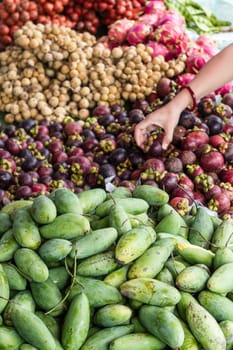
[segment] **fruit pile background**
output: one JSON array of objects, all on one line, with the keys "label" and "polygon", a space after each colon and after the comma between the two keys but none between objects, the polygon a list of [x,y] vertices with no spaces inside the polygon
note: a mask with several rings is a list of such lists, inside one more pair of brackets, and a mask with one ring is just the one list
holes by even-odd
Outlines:
[{"label": "fruit pile background", "polygon": [[166,192],[151,185],[138,185],[133,192],[125,187],[118,187],[110,194],[101,188],[85,190],[76,195],[69,189],[59,188],[47,195],[41,195],[32,200],[17,200],[6,205],[0,213],[1,224],[0,233],[0,289],[2,297],[0,301],[0,346],[4,349],[9,348],[26,350],[28,346],[43,349],[76,349],[89,350],[94,349],[127,350],[137,342],[137,349],[172,349],[191,345],[196,350],[201,346],[206,350],[220,343],[222,349],[232,348],[233,315],[232,284],[231,276],[233,263],[232,240],[233,219],[222,220],[202,207],[194,207],[189,215],[181,216],[168,202],[169,197]]},{"label": "fruit pile background", "polygon": [[[165,153],[161,148],[162,130],[158,129],[148,135],[148,142],[144,152],[136,146],[133,136],[134,126],[150,112],[172,99],[181,86],[187,84],[210,58],[219,51],[218,45],[208,33],[212,31],[219,31],[226,22],[218,20],[212,13],[197,39],[191,39],[186,29],[198,10],[200,18],[206,16],[205,10],[197,3],[186,4],[188,9],[193,11],[193,17],[179,11],[182,0],[175,5],[157,0],[148,3],[124,1],[119,7],[114,1],[104,2],[29,2],[13,2],[6,0],[1,2],[1,42],[4,46],[0,54],[0,108],[2,112],[2,121],[0,139],[0,207],[15,199],[29,199],[63,186],[71,189],[77,193],[87,188],[124,185],[132,189],[139,183],[149,183],[166,190],[170,196],[170,203],[183,214],[187,213],[195,200],[224,217],[232,216],[232,147],[232,83],[230,82],[199,101],[196,112],[183,111],[171,145]],[[99,36],[97,23],[94,31],[84,26],[78,29],[81,20],[74,8],[101,16],[101,25],[106,29]],[[102,17],[111,10],[112,15]],[[201,32],[201,27],[196,27],[197,33]],[[68,12],[73,16],[70,23]],[[10,23],[13,19],[18,25]],[[132,7],[134,11],[126,12]],[[3,40],[10,35],[11,39]]]},{"label": "fruit pile background", "polygon": [[189,0],[89,0],[1,0],[0,5],[0,275],[0,350],[160,350],[164,349],[197,350],[233,350],[233,250],[233,82],[228,83],[199,100],[194,111],[186,109],[182,112],[171,143],[166,151],[162,150],[163,131],[160,127],[149,132],[144,151],[137,147],[134,138],[134,128],[148,113],[161,107],[174,97],[182,86],[188,84],[205,64],[219,51],[221,45],[213,38],[232,31],[232,24],[224,18],[220,18],[197,2]]}]

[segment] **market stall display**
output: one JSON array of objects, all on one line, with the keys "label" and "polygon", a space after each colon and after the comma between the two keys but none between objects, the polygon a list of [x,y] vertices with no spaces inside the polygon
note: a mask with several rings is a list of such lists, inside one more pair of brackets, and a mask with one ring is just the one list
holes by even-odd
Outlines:
[{"label": "market stall display", "polygon": [[147,2],[143,0],[48,1],[2,0],[0,4],[0,240],[0,350],[160,350],[164,349],[197,350],[232,350],[233,318],[232,242],[233,222],[233,93],[232,81],[199,100],[194,111],[184,110],[181,114],[172,142],[166,150],[162,149],[163,130],[159,128],[149,132],[144,151],[137,147],[134,138],[134,126],[145,118],[146,114],[166,104],[181,88],[189,83],[195,75],[222,47],[215,39],[217,35],[231,30],[229,18],[219,18],[209,9],[198,2],[187,0],[170,1],[154,0]]},{"label": "market stall display", "polygon": [[3,325],[0,326],[0,345],[4,350],[8,345],[13,349],[24,348],[23,344],[27,343],[36,348],[43,349],[80,349],[87,350],[96,348],[131,349],[137,340],[137,349],[171,349],[184,346],[188,349],[191,341],[193,349],[198,349],[200,344],[204,349],[211,349],[218,344],[220,350],[233,345],[228,333],[232,326],[233,316],[232,290],[233,283],[230,277],[233,263],[233,254],[231,249],[232,219],[222,220],[213,215],[203,207],[193,207],[189,214],[183,217],[168,204],[168,193],[150,185],[139,185],[132,193],[124,187],[118,187],[110,194],[101,188],[87,190],[77,195],[67,189],[57,189],[48,195],[41,195],[31,201],[15,201],[5,206],[0,213],[1,220],[0,257],[1,264],[0,275],[0,284],[2,296],[0,307]]}]

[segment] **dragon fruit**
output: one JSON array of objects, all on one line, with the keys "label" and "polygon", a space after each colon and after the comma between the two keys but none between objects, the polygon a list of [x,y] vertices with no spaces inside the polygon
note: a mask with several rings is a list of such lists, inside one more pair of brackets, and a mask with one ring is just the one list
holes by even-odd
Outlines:
[{"label": "dragon fruit", "polygon": [[177,74],[176,80],[175,78],[176,83],[180,86],[188,85],[193,79],[195,76],[195,74],[191,73],[183,73],[178,75]]},{"label": "dragon fruit", "polygon": [[124,18],[114,22],[110,27],[108,31],[108,36],[109,40],[113,43],[119,44],[123,43],[126,39],[127,34],[129,30],[135,23],[135,21],[127,19],[128,18]]},{"label": "dragon fruit", "polygon": [[231,82],[226,83],[224,86],[223,86],[216,90],[215,93],[220,95],[223,96],[226,94],[231,92],[233,88],[233,83]]},{"label": "dragon fruit", "polygon": [[129,44],[134,45],[138,44],[139,43],[144,43],[149,36],[152,31],[152,26],[148,24],[142,23],[136,23],[130,28],[127,34],[127,36],[126,38]]},{"label": "dragon fruit", "polygon": [[186,62],[186,72],[197,74],[200,69],[205,65],[210,58],[209,56],[203,53],[204,54],[200,54],[199,52],[199,54],[188,56]]},{"label": "dragon fruit", "polygon": [[184,30],[180,27],[170,22],[167,22],[162,25],[158,26],[152,33],[150,36],[150,40],[154,40],[161,44],[165,45],[169,52],[169,58],[167,55],[167,60],[174,58],[177,58],[179,54],[186,53],[186,52],[188,48],[189,42],[188,38]]},{"label": "dragon fruit", "polygon": [[188,45],[186,53],[187,56],[194,56],[202,54],[204,52],[200,46],[193,40],[189,40],[188,43]]},{"label": "dragon fruit", "polygon": [[[158,26],[155,30],[153,34],[155,40],[160,43],[164,44],[166,46],[171,45],[169,44],[173,45],[182,40],[183,40],[186,35],[183,28],[175,25],[173,24],[175,23],[167,22],[162,25]],[[152,38],[152,34],[150,37]]]},{"label": "dragon fruit", "polygon": [[152,55],[151,53],[152,58],[153,58],[157,56],[162,55],[165,59],[166,61],[166,57],[169,53],[169,50],[167,49],[165,45],[162,44],[155,41],[150,41],[145,45],[151,47],[153,50]]},{"label": "dragon fruit", "polygon": [[206,35],[202,35],[197,38],[196,43],[203,51],[211,57],[215,55],[219,52],[216,41],[212,38]]},{"label": "dragon fruit", "polygon": [[163,1],[159,0],[153,0],[151,1],[145,5],[144,10],[144,14],[159,13],[157,12],[163,13],[161,12],[166,11],[166,7]]},{"label": "dragon fruit", "polygon": [[183,28],[184,28],[185,24],[185,22],[184,17],[180,15],[177,11],[170,10],[166,10],[168,11],[165,11],[163,16],[160,16],[159,23],[159,25],[161,25],[168,22],[173,24],[173,26],[179,26]]},{"label": "dragon fruit", "polygon": [[169,59],[176,58],[181,54],[185,54],[187,50],[188,44],[187,39],[186,41],[186,36],[184,36],[183,39],[181,39],[178,41],[172,44],[168,44],[167,47],[170,52],[170,58],[168,56],[167,59]]},{"label": "dragon fruit", "polygon": [[154,27],[156,27],[158,24],[159,18],[160,18],[158,14],[159,13],[153,13],[151,14],[145,14],[138,18],[137,23],[143,23],[148,24]]}]

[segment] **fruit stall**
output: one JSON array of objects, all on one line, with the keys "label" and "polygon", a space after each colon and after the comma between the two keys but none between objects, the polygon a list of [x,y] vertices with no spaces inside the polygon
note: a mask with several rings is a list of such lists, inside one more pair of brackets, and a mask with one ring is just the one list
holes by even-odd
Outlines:
[{"label": "fruit stall", "polygon": [[232,24],[228,18],[217,16],[214,7],[207,8],[200,1],[182,0],[104,0],[87,1],[79,0],[1,0],[0,5],[0,350],[169,350],[233,350],[233,83],[230,82],[200,99],[194,111],[186,109],[182,112],[171,143],[166,150],[162,149],[163,130],[158,127],[149,133],[144,150],[136,146],[133,128],[149,113],[163,106],[177,94],[221,48],[232,41]]}]

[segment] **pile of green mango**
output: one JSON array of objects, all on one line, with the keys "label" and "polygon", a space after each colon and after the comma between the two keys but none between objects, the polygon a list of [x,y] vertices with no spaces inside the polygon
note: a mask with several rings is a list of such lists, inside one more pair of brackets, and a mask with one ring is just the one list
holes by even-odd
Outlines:
[{"label": "pile of green mango", "polygon": [[20,200],[9,203],[0,212],[0,350],[140,350],[178,349],[183,350],[233,350],[233,219],[219,219],[203,206],[193,206],[189,214],[182,216],[168,204],[169,196],[165,191],[150,185],[138,185],[132,193],[125,187],[117,187],[110,194],[101,188],[89,189],[77,194],[65,188],[59,188],[47,195],[41,195],[32,200]]}]

